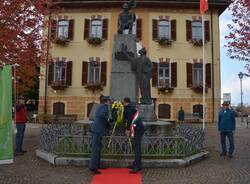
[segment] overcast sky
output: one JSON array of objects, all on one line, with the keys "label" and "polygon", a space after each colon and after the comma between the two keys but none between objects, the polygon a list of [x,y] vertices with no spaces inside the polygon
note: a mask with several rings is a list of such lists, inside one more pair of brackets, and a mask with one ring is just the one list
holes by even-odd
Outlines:
[{"label": "overcast sky", "polygon": [[[240,81],[238,75],[239,71],[244,73],[247,71],[244,67],[245,62],[238,62],[240,61],[230,59],[227,55],[227,52],[225,47],[224,46],[226,43],[225,38],[224,40],[225,35],[229,32],[228,29],[227,24],[228,24],[232,23],[232,19],[231,15],[229,11],[225,11],[220,17],[220,33],[221,55],[221,93],[231,93],[231,98],[233,106],[234,105],[236,105],[240,103]],[[243,90],[243,104],[248,103],[250,106],[250,77],[244,77],[242,86]]]}]

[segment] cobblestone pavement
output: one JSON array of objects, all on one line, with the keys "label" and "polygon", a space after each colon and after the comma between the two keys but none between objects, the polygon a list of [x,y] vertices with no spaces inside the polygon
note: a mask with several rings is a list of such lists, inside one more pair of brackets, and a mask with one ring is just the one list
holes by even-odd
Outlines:
[{"label": "cobblestone pavement", "polygon": [[[227,157],[220,157],[219,155],[220,151],[219,136],[215,125],[209,125],[206,129],[206,149],[211,153],[209,158],[194,165],[184,168],[155,169],[149,168],[145,168],[142,172],[143,184],[221,184],[250,184],[250,128],[246,128],[245,124],[238,123],[237,129],[235,135],[235,139],[236,149],[234,158],[230,159]],[[40,125],[28,124],[28,127],[26,131],[26,136],[24,142],[24,148],[29,151],[24,156],[16,157],[13,164],[9,165],[0,165],[0,184],[91,184],[92,175],[87,168],[81,167],[55,167],[35,156],[35,151],[38,146],[39,140],[39,136]]]}]

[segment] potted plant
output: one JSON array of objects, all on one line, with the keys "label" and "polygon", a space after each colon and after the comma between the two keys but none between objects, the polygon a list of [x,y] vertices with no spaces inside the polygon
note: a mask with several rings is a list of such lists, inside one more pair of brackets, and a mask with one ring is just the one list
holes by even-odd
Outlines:
[{"label": "potted plant", "polygon": [[[203,93],[203,85],[201,84],[196,84],[191,87],[191,88],[194,92],[199,93]],[[207,93],[208,92],[208,88],[206,86],[205,88],[205,92]]]},{"label": "potted plant", "polygon": [[66,81],[64,80],[61,80],[57,81],[53,81],[51,85],[51,87],[55,90],[65,90],[63,89],[67,88]]},{"label": "potted plant", "polygon": [[98,37],[91,37],[87,39],[88,43],[96,46],[96,45],[100,45],[102,43],[103,39]]},{"label": "potted plant", "polygon": [[190,42],[191,44],[192,42],[193,46],[200,47],[204,44],[203,43],[202,39],[191,39]]},{"label": "potted plant", "polygon": [[164,37],[161,38],[159,38],[158,41],[159,45],[166,46],[170,46],[172,42],[173,41],[168,38]]},{"label": "potted plant", "polygon": [[65,37],[61,36],[57,38],[56,42],[58,45],[62,45],[62,46],[66,45],[69,41],[69,39]]},{"label": "potted plant", "polygon": [[90,90],[94,93],[96,91],[102,91],[103,89],[103,84],[99,82],[89,82],[91,83],[87,83],[85,87],[86,89]]}]

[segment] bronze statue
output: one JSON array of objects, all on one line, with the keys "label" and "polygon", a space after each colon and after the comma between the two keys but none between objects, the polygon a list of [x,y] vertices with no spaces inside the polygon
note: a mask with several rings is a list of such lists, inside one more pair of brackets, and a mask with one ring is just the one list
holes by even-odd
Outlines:
[{"label": "bronze statue", "polygon": [[128,55],[127,50],[127,46],[124,44],[122,44],[122,46],[121,50],[124,55],[129,62],[130,62],[132,67],[132,71],[135,72],[137,81],[140,89],[141,97],[141,104],[152,104],[151,94],[150,81],[150,80],[152,76],[153,65],[150,60],[146,55],[146,50],[147,49],[143,48],[139,51],[140,56],[138,58],[134,58]]},{"label": "bronze statue", "polygon": [[129,30],[129,34],[132,34],[133,23],[136,21],[136,16],[133,12],[129,12],[129,11],[131,7],[135,7],[136,2],[135,0],[131,0],[127,3],[124,3],[122,9],[123,7],[123,12],[120,13],[118,19],[118,34],[123,34],[123,31],[128,29]]}]

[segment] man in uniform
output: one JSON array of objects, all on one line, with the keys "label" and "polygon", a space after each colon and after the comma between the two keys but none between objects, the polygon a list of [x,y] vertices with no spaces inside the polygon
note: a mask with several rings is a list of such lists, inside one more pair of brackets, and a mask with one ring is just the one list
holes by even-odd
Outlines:
[{"label": "man in uniform", "polygon": [[141,143],[142,137],[144,133],[145,129],[137,110],[136,109],[134,104],[132,104],[130,98],[126,97],[125,99],[124,97],[124,104],[125,108],[124,113],[124,118],[127,124],[126,129],[126,134],[127,136],[131,136],[133,140],[133,143],[135,155],[135,159],[133,163],[129,168],[133,170],[130,171],[130,173],[136,173],[142,169],[141,162]]},{"label": "man in uniform", "polygon": [[100,162],[101,158],[102,138],[105,134],[106,130],[109,125],[109,110],[110,98],[107,96],[102,96],[100,99],[101,103],[99,107],[97,109],[95,115],[94,121],[91,126],[92,140],[92,147],[90,164],[89,168],[94,174],[98,174],[102,173],[97,169],[106,169],[103,167],[101,167]]},{"label": "man in uniform", "polygon": [[222,156],[226,156],[227,154],[226,137],[228,137],[229,143],[229,149],[228,154],[229,158],[231,158],[233,157],[234,147],[234,134],[233,136],[235,129],[235,113],[233,109],[229,108],[229,102],[225,101],[222,105],[223,106],[218,116],[218,129],[220,133],[221,141],[221,145],[222,151],[220,155]]}]

